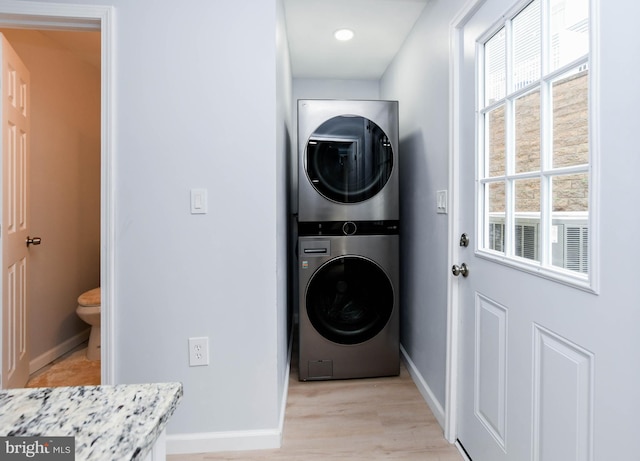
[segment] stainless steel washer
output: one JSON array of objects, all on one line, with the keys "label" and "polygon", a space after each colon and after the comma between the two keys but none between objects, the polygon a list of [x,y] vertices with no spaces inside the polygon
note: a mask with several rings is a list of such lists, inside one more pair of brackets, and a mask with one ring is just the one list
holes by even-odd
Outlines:
[{"label": "stainless steel washer", "polygon": [[[347,228],[353,231],[352,235],[320,235],[299,237],[299,258],[300,307],[299,318],[299,380],[324,380],[399,375],[399,283],[398,252],[399,238],[396,226],[387,227],[385,235],[358,235],[357,223],[349,223]],[[375,229],[378,234],[385,230]]]},{"label": "stainless steel washer", "polygon": [[298,219],[302,222],[378,220],[399,220],[398,145],[398,101],[312,100],[298,100],[298,153],[299,157],[298,194]]}]

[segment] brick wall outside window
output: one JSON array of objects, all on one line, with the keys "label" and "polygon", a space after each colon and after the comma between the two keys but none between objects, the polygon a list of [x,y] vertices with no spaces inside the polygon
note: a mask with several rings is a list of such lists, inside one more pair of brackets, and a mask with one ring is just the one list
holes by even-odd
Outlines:
[{"label": "brick wall outside window", "polygon": [[[552,94],[554,107],[553,114],[553,167],[559,167],[586,164],[589,160],[588,127],[588,78],[587,71],[583,71],[553,84]],[[515,164],[516,172],[538,171],[540,166],[540,95],[539,89],[519,99],[516,104],[516,122],[515,131],[516,153]],[[588,183],[586,174],[556,177],[553,181],[553,211],[571,212],[578,211],[588,211]],[[505,136],[504,107],[490,113],[490,128],[488,134],[489,176],[495,176],[504,174]],[[517,183],[515,200],[518,212],[540,212],[539,181],[528,180]],[[493,187],[490,194],[491,212],[504,212],[504,187]]]}]

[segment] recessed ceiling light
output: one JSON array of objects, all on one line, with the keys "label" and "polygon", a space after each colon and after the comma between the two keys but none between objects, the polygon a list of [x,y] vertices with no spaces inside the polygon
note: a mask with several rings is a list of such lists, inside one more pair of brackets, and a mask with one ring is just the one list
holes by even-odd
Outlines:
[{"label": "recessed ceiling light", "polygon": [[342,41],[346,41],[351,40],[354,36],[354,31],[350,29],[338,29],[334,34],[334,36],[337,40]]}]

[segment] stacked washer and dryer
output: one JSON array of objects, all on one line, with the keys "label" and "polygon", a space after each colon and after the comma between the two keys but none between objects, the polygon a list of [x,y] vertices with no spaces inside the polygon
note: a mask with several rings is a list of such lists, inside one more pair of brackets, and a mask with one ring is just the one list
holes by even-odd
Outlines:
[{"label": "stacked washer and dryer", "polygon": [[397,101],[299,100],[298,105],[298,144],[299,162],[298,211],[299,337],[299,379],[305,381],[399,375],[399,189],[398,166],[398,106]]}]

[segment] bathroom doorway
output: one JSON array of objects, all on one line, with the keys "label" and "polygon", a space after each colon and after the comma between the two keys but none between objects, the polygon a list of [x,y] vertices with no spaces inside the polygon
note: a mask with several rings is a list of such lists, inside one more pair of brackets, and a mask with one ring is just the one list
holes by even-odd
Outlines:
[{"label": "bathroom doorway", "polygon": [[[88,325],[75,314],[76,300],[79,294],[99,286],[100,282],[100,32],[10,29],[2,27],[1,31],[7,44],[21,60],[30,75],[28,98],[30,129],[28,133],[29,161],[25,176],[29,192],[27,225],[32,237],[38,237],[40,244],[24,248],[24,238],[20,246],[27,256],[26,272],[28,279],[26,286],[27,309],[28,375],[40,369],[85,341]],[[7,382],[14,385],[19,384],[11,378]]]},{"label": "bathroom doorway", "polygon": [[[36,348],[31,347],[29,367],[32,372],[73,349],[87,338],[88,328],[75,313],[76,299],[83,291],[100,285],[103,289],[103,331],[101,370],[103,384],[110,384],[113,379],[112,344],[109,340],[111,328],[111,314],[104,314],[110,304],[112,260],[111,235],[112,214],[110,157],[111,133],[109,91],[111,80],[109,69],[111,9],[107,7],[88,7],[39,4],[22,5],[17,2],[8,7],[0,6],[0,26],[14,42],[14,46],[27,54],[42,47],[44,43],[55,43],[53,55],[41,56],[36,66],[41,73],[47,60],[75,59],[84,74],[82,85],[74,78],[62,78],[59,91],[48,91],[52,104],[35,104],[35,98],[42,98],[43,78],[51,84],[52,74],[46,71],[40,75],[40,93],[31,94],[32,108],[37,105],[41,121],[45,117],[53,121],[43,130],[43,124],[39,123],[41,139],[32,143],[40,152],[32,152],[32,184],[37,183],[41,190],[34,194],[32,218],[31,233],[41,233],[42,245],[30,248],[30,265],[33,269],[30,279],[32,297],[28,338],[31,343],[40,341]],[[62,110],[79,110],[73,122],[58,123]],[[94,88],[85,83],[92,79],[97,82]],[[69,125],[92,125],[89,129]],[[72,43],[81,33],[83,38]],[[1,335],[7,336],[4,325]],[[55,204],[65,204],[66,210]]]}]

